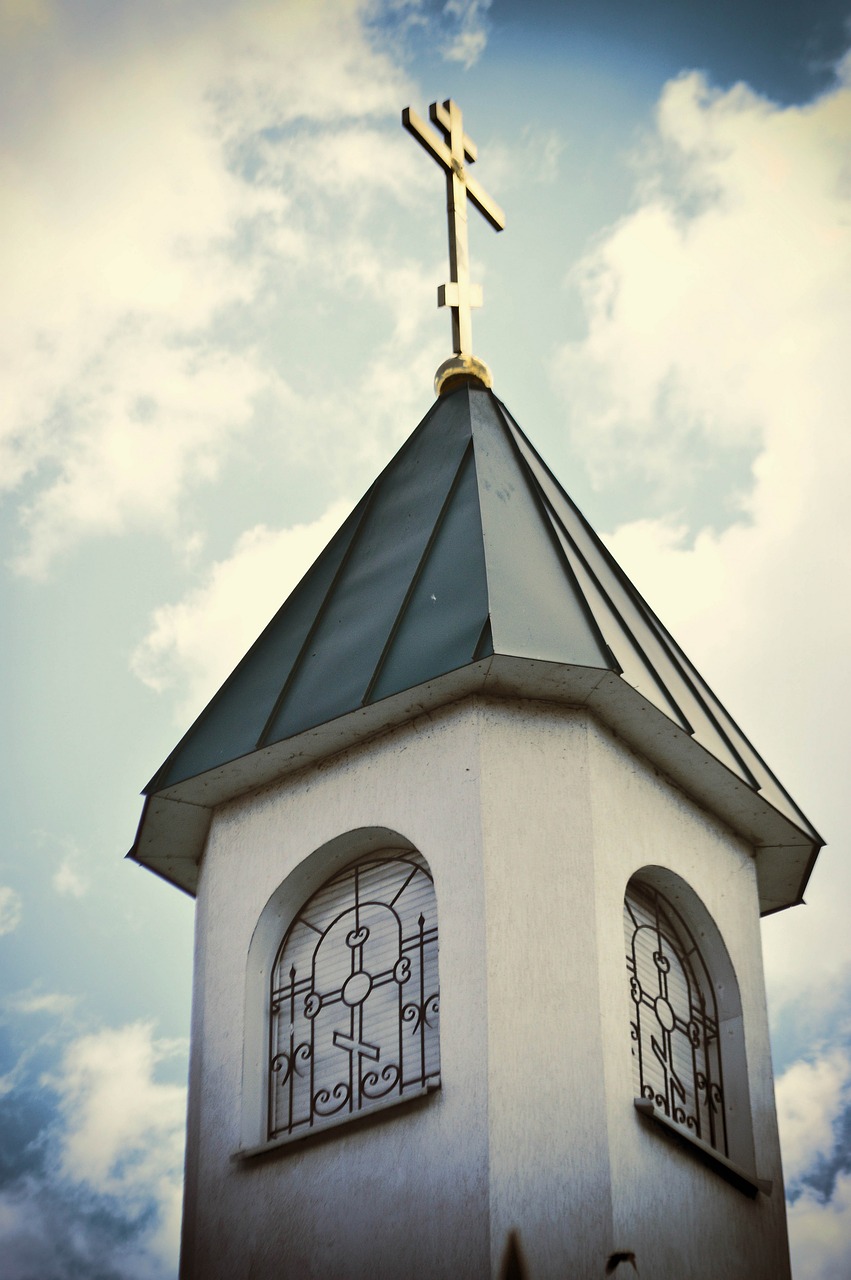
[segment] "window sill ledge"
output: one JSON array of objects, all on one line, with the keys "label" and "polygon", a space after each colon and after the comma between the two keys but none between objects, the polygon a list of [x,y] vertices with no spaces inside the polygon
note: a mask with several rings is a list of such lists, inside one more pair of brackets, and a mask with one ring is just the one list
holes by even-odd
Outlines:
[{"label": "window sill ledge", "polygon": [[232,1154],[231,1159],[238,1162],[247,1161],[286,1148],[310,1138],[324,1136],[341,1127],[366,1122],[373,1117],[378,1118],[394,1108],[408,1109],[407,1105],[434,1093],[440,1089],[440,1075],[428,1079],[427,1083],[415,1089],[409,1089],[401,1096],[395,1094],[383,1101],[353,1115],[343,1115],[333,1116],[312,1125],[306,1125],[293,1133],[282,1135],[252,1147],[242,1148]]},{"label": "window sill ledge", "polygon": [[770,1180],[759,1179],[755,1174],[746,1171],[700,1139],[675,1124],[649,1099],[635,1097],[634,1102],[635,1110],[662,1128],[666,1133],[689,1149],[738,1189],[753,1198],[759,1193],[769,1196],[772,1190],[772,1184]]}]

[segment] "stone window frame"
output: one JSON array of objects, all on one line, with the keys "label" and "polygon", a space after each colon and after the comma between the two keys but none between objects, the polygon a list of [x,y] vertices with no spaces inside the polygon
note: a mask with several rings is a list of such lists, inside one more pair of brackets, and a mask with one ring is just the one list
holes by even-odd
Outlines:
[{"label": "stone window frame", "polygon": [[[630,985],[630,1040],[636,1089],[634,1108],[652,1127],[698,1157],[747,1195],[771,1194],[771,1183],[757,1177],[743,1016],[738,980],[720,930],[696,891],[676,873],[658,866],[644,866],[631,875],[623,896],[627,968]],[[722,1088],[716,1096],[723,1105],[723,1130],[726,1142],[717,1145],[695,1132],[695,1127],[672,1117],[666,1099],[642,1082],[638,1068],[636,1011],[649,1007],[650,1000],[637,1001],[628,933],[627,902],[631,889],[637,897],[657,897],[670,909],[672,922],[683,922],[683,936],[677,938],[675,948],[682,950],[687,969],[699,968],[714,1029]],[[689,962],[686,948],[693,947],[698,958]],[[662,1001],[663,1021],[668,1023],[667,1010]]]},{"label": "stone window frame", "polygon": [[[241,1142],[235,1157],[243,1159],[291,1146],[294,1142],[366,1119],[390,1107],[403,1106],[440,1088],[438,1030],[438,1067],[420,1089],[406,1089],[401,1095],[382,1099],[353,1113],[329,1117],[321,1123],[305,1126],[298,1132],[280,1134],[270,1138],[269,1075],[271,1060],[271,999],[274,969],[289,931],[314,895],[326,885],[364,859],[419,856],[427,869],[427,862],[412,843],[397,832],[385,827],[368,827],[346,832],[316,849],[294,868],[274,891],[261,912],[249,946],[246,970]],[[434,913],[438,920],[437,895],[435,890]],[[429,1014],[433,1022],[437,1007]]]}]

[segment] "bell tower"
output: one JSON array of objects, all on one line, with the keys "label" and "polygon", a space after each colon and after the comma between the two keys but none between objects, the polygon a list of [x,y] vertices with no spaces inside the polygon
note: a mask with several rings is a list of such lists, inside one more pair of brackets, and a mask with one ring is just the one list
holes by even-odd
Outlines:
[{"label": "bell tower", "polygon": [[389,1280],[522,1275],[534,1280],[637,1274],[663,1280],[790,1276],[758,918],[799,902],[821,840],[579,512],[492,388],[489,370],[471,354],[469,309],[477,299],[467,271],[466,198],[497,227],[503,215],[466,172],[476,153],[453,102],[431,106],[432,129],[409,110],[402,121],[444,168],[449,196],[450,280],[438,293],[453,315],[453,355],[438,372],[436,402],[149,784],[132,858],[196,897],[196,943],[182,1264],[183,1280]]}]

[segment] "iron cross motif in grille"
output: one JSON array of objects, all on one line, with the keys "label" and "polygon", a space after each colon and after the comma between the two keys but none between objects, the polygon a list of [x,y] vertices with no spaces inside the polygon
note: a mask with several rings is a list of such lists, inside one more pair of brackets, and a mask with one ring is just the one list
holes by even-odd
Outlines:
[{"label": "iron cross motif in grille", "polygon": [[470,283],[467,224],[467,197],[498,232],[505,227],[504,213],[470,175],[466,166],[477,159],[475,143],[464,133],[461,109],[451,99],[441,103],[432,103],[429,109],[429,117],[442,134],[442,138],[408,107],[401,112],[403,125],[442,167],[446,173],[450,272],[450,282],[438,287],[438,305],[451,307],[453,350],[458,355],[472,355],[471,309],[482,305],[482,287]]}]

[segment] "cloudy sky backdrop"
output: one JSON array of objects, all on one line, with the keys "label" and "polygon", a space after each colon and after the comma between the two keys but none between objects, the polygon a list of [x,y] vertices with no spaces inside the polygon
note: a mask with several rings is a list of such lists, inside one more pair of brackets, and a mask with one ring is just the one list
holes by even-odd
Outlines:
[{"label": "cloudy sky backdrop", "polygon": [[435,309],[435,286],[446,278],[443,178],[399,124],[400,108],[454,96],[481,151],[477,177],[508,214],[502,236],[473,214],[470,249],[487,305],[474,318],[475,351],[493,367],[496,390],[744,729],[829,842],[802,906],[765,922],[764,937],[796,1280],[844,1280],[851,1272],[851,951],[848,782],[851,399],[851,32],[848,1],[703,0],[203,0],[0,0],[0,530],[3,544],[0,907],[0,1272],[5,1280],[161,1280],[176,1275],[192,940],[192,901],[121,858],[133,839],[143,785],[378,472],[430,406],[433,371],[449,352],[449,318]]}]

